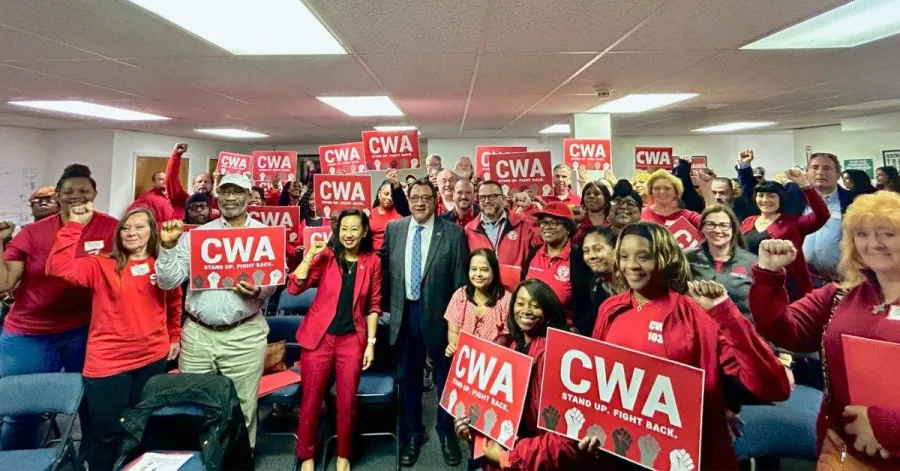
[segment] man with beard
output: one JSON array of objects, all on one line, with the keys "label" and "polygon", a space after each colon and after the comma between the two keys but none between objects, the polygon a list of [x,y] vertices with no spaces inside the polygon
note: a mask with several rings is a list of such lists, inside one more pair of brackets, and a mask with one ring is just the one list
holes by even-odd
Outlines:
[{"label": "man with beard", "polygon": [[[251,447],[255,447],[256,439],[257,405],[258,390],[264,364],[268,326],[261,312],[276,287],[258,287],[246,281],[238,281],[232,289],[212,290],[188,290],[185,297],[185,313],[188,319],[183,329],[179,370],[186,373],[219,373],[231,379],[237,392],[250,437]],[[191,232],[183,233],[183,222],[178,219],[164,222],[160,235],[161,250],[155,265],[159,287],[168,290],[176,287],[189,278],[191,257],[190,240]],[[223,177],[217,188],[221,217],[204,224],[200,229],[213,229],[267,227],[248,216],[247,209],[251,186],[250,179],[246,175],[231,174]]]},{"label": "man with beard", "polygon": [[479,214],[478,207],[474,205],[475,193],[475,187],[468,179],[459,179],[455,186],[454,199],[455,208],[440,215],[441,218],[451,221],[461,227],[464,227]]}]

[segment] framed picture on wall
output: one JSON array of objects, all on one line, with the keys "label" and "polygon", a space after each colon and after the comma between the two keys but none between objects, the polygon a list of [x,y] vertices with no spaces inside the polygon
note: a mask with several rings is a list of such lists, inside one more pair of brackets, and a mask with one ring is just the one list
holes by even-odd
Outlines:
[{"label": "framed picture on wall", "polygon": [[883,161],[885,166],[892,166],[896,168],[900,169],[900,150],[886,150],[882,152],[883,156]]}]

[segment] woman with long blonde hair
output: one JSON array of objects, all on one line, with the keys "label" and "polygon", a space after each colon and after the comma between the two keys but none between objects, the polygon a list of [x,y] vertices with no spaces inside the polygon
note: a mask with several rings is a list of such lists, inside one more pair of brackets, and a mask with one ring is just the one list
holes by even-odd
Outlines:
[{"label": "woman with long blonde hair", "polygon": [[[885,352],[896,352],[900,346],[900,257],[900,195],[885,190],[872,194],[859,196],[843,215],[840,270],[843,282],[824,286],[789,304],[785,283],[785,269],[799,256],[796,247],[788,240],[765,240],[760,245],[758,266],[754,267],[753,282],[750,293],[750,306],[760,332],[778,346],[792,351],[820,353],[825,381],[824,399],[820,412],[818,432],[820,466],[850,469],[900,469],[900,409],[887,397],[881,397],[877,403],[861,403],[854,401],[849,373],[865,367],[868,362],[885,361],[889,358],[847,358],[848,342],[878,340]],[[900,383],[896,377],[884,376],[871,378],[894,390]]]}]

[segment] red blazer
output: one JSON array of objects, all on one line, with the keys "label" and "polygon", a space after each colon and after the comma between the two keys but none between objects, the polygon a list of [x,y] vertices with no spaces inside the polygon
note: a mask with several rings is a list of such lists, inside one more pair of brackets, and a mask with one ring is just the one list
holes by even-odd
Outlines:
[{"label": "red blazer", "polygon": [[[802,249],[803,242],[806,236],[815,232],[825,225],[831,215],[830,211],[822,198],[814,188],[809,187],[802,190],[808,202],[812,212],[808,214],[797,216],[789,215],[782,213],[779,218],[769,225],[766,230],[772,239],[790,240],[797,250],[797,256],[793,263],[788,266],[787,270],[792,280],[796,283],[798,292],[793,294],[800,297],[813,290],[812,279]],[[759,215],[746,217],[741,226],[741,231],[743,235],[752,230]],[[839,246],[834,248],[839,251]]]},{"label": "red blazer", "polygon": [[[670,291],[668,300],[670,313],[664,322],[663,332],[664,344],[669,358],[696,358],[694,366],[705,370],[705,395],[702,416],[702,446],[701,469],[737,469],[738,464],[726,423],[726,406],[723,389],[724,376],[733,377],[760,401],[785,401],[791,392],[783,366],[778,362],[769,346],[757,335],[751,322],[743,317],[731,300],[727,299],[708,312],[699,307],[691,297]],[[592,337],[604,341],[615,318],[632,307],[630,290],[607,299],[600,307]]]},{"label": "red blazer", "polygon": [[[523,214],[507,211],[507,223],[502,231],[496,251],[499,263],[503,265],[508,265],[522,268],[529,251],[533,248],[543,244],[538,227],[534,218]],[[480,248],[494,249],[482,225],[480,217],[477,217],[466,225],[464,229],[470,251]]]},{"label": "red blazer", "polygon": [[[335,317],[342,281],[342,274],[331,248],[327,248],[312,259],[307,279],[301,281],[292,273],[288,279],[287,292],[292,295],[297,295],[310,288],[319,287],[316,295],[305,319],[296,333],[297,342],[303,349],[316,349]],[[361,253],[359,257],[355,282],[353,309],[353,321],[361,344],[366,344],[368,335],[365,317],[370,313],[381,312],[381,262],[379,257],[372,253]]]}]

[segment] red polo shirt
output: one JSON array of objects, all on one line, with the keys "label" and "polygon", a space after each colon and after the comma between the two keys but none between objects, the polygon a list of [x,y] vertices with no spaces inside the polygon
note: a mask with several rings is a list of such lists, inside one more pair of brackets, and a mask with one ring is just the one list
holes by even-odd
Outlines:
[{"label": "red polo shirt", "polygon": [[581,203],[581,198],[572,191],[570,190],[565,198],[559,196],[555,194],[555,192],[553,196],[547,197],[551,200],[556,200],[568,204],[570,207],[580,205]]},{"label": "red polo shirt", "polygon": [[[62,279],[45,274],[47,260],[62,224],[61,217],[57,215],[24,226],[21,231],[8,245],[4,253],[4,260],[11,262],[24,262],[24,271],[14,294],[15,302],[5,321],[4,330],[10,333],[28,335],[42,335],[55,334],[87,325],[90,320],[92,297],[89,289],[74,287]],[[77,259],[89,254],[108,253],[112,251],[115,238],[116,219],[104,213],[95,212],[91,220],[82,230],[75,253]]]},{"label": "red polo shirt", "polygon": [[527,273],[524,279],[537,279],[543,281],[552,289],[559,299],[563,306],[568,306],[572,296],[572,289],[570,268],[571,242],[567,242],[558,255],[551,257],[547,254],[547,249],[546,245],[539,248],[532,259]]}]

